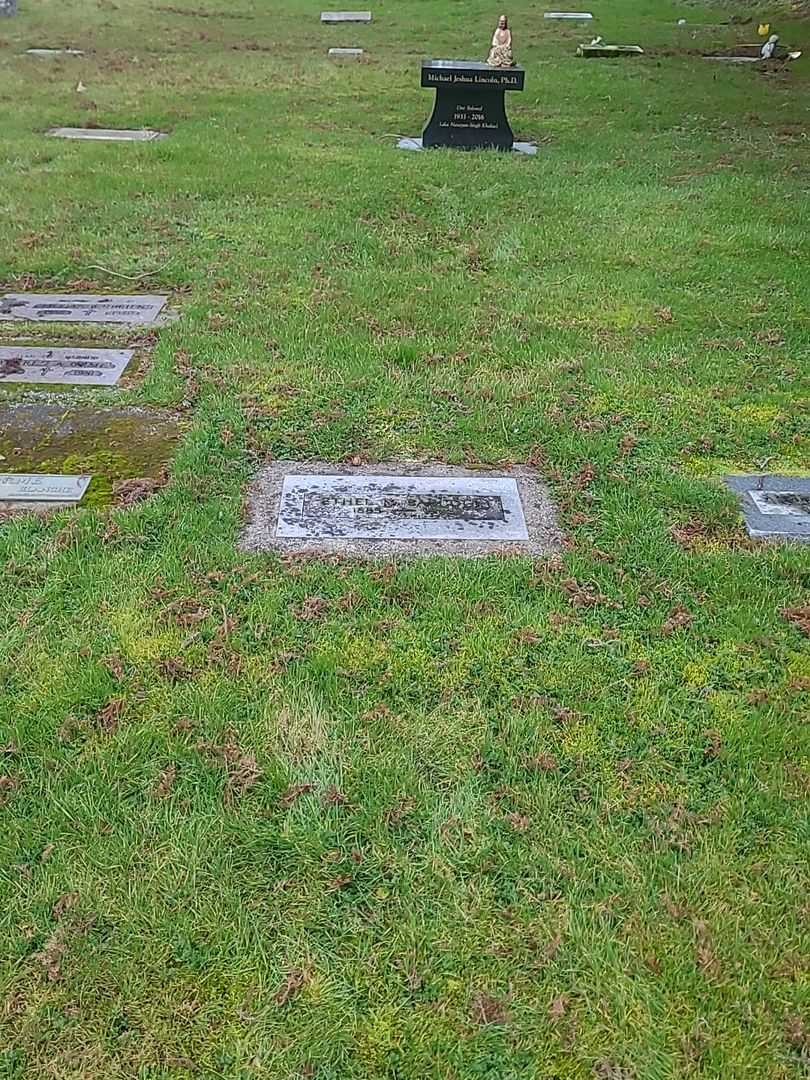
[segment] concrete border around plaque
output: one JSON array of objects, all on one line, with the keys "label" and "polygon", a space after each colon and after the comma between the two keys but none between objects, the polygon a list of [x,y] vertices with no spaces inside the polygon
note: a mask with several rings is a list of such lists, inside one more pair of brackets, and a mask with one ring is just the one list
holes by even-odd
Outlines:
[{"label": "concrete border around plaque", "polygon": [[168,134],[150,129],[116,129],[55,127],[46,132],[46,136],[74,140],[98,141],[133,142],[152,142],[168,138]]},{"label": "concrete border around plaque", "polygon": [[399,461],[359,468],[320,462],[277,461],[265,466],[250,485],[248,519],[240,538],[242,551],[293,551],[343,555],[363,559],[404,555],[422,557],[437,555],[476,557],[495,554],[537,555],[559,550],[562,541],[550,495],[540,476],[529,468],[517,467],[505,472],[464,469],[450,466]]},{"label": "concrete border around plaque", "polygon": [[101,349],[74,347],[14,347],[0,346],[0,386],[7,383],[43,384],[79,386],[115,386],[134,355],[134,349]]},{"label": "concrete border around plaque", "polygon": [[[398,139],[397,148],[401,150],[414,151],[422,151],[426,149],[423,145],[421,137],[403,137]],[[532,156],[536,155],[538,151],[537,145],[531,143],[519,141],[515,141],[512,145],[511,152]],[[446,147],[431,147],[431,152],[437,150],[450,149]],[[486,152],[487,148],[481,148]]]},{"label": "concrete border around plaque", "polygon": [[724,476],[724,483],[740,498],[742,510],[749,535],[757,539],[787,540],[810,542],[810,476],[800,477],[793,476],[752,474]]},{"label": "concrete border around plaque", "polygon": [[57,322],[67,323],[80,322],[143,325],[155,324],[168,299],[166,295],[70,294],[42,294],[32,293],[7,293],[0,296],[0,321]]},{"label": "concrete border around plaque", "polygon": [[356,59],[362,57],[364,54],[364,50],[360,48],[341,48],[329,48],[328,53],[329,57],[341,59],[344,58]]},{"label": "concrete border around plaque", "polygon": [[370,11],[339,11],[331,12],[322,10],[320,18],[321,23],[370,23],[372,20],[372,15]]},{"label": "concrete border around plaque", "polygon": [[16,473],[0,473],[0,504],[9,503],[42,503],[73,504],[81,501],[92,479],[89,475],[73,476],[54,474]]}]

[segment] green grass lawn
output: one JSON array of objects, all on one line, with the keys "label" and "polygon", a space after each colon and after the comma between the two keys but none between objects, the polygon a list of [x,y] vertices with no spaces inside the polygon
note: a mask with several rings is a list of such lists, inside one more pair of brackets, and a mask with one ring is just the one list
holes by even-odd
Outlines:
[{"label": "green grass lawn", "polygon": [[[508,9],[527,89],[508,98],[515,136],[539,143],[538,156],[397,152],[394,136],[420,134],[433,94],[418,87],[421,56],[485,56],[498,10],[480,1],[379,0],[371,26],[321,27],[315,1],[215,0],[20,0],[20,15],[0,22],[0,281],[7,290],[126,291],[131,287],[170,293],[183,317],[159,332],[142,378],[119,390],[70,393],[65,400],[176,410],[185,432],[163,492],[129,509],[94,508],[0,525],[0,1078],[522,1080],[805,1077],[810,1066],[807,795],[810,700],[810,548],[752,545],[719,478],[728,471],[806,471],[810,465],[810,169],[810,23],[781,8],[595,0],[593,27],[543,23],[541,2]],[[368,563],[239,555],[236,546],[248,477],[267,458],[385,461],[395,457],[501,467],[530,462],[548,476],[569,539],[558,558]],[[762,15],[805,57],[783,73],[709,64],[699,51],[753,40]],[[172,137],[155,145],[69,143],[42,136],[50,125],[161,128]],[[612,63],[574,59],[574,46],[594,34],[649,49],[645,58]],[[45,343],[122,344],[127,333],[47,326],[31,334]],[[19,54],[29,45],[85,48],[84,58],[39,60]],[[366,47],[367,63],[327,62],[329,44]],[[35,393],[6,384],[2,403]],[[21,329],[0,323],[2,345]]]}]

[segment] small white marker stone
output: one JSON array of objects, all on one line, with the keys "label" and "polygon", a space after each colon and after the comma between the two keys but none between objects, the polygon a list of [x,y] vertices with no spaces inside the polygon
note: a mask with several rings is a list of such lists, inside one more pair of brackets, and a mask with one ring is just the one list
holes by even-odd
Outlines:
[{"label": "small white marker stone", "polygon": [[544,13],[544,19],[587,21],[593,19],[592,13],[584,12],[548,12]]},{"label": "small white marker stone", "polygon": [[15,502],[79,502],[83,497],[92,478],[88,475],[78,476],[69,476],[45,474],[12,474],[0,473],[0,501]]},{"label": "small white marker stone", "polygon": [[75,140],[102,141],[133,141],[142,142],[159,140],[169,137],[164,133],[148,129],[130,130],[59,127],[48,131],[47,136]]},{"label": "small white marker stone", "polygon": [[165,304],[167,296],[135,295],[40,294],[28,293],[9,293],[0,296],[0,321],[69,322],[120,323],[140,325],[154,323]]},{"label": "small white marker stone", "polygon": [[65,49],[39,48],[31,48],[26,51],[26,55],[42,57],[59,56],[63,55],[72,56],[83,56],[85,51],[67,48]]},{"label": "small white marker stone", "polygon": [[364,50],[360,48],[329,48],[328,53],[329,57],[343,58],[358,58],[364,56]]},{"label": "small white marker stone", "polygon": [[133,355],[133,350],[62,348],[24,348],[0,347],[0,383],[37,383],[69,385],[92,385],[111,386],[116,384]]},{"label": "small white marker stone", "polygon": [[370,23],[372,20],[372,15],[370,11],[353,11],[331,12],[323,11],[320,17],[322,23],[342,23],[346,22],[361,23]]}]

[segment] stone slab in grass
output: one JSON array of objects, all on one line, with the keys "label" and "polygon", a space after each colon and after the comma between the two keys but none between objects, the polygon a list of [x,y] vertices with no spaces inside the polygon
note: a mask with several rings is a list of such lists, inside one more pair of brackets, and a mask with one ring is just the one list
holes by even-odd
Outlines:
[{"label": "stone slab in grass", "polygon": [[329,57],[340,59],[342,58],[349,59],[356,59],[361,58],[364,54],[364,50],[360,48],[329,48],[328,53]]},{"label": "stone slab in grass", "polygon": [[243,551],[308,551],[362,558],[441,555],[480,556],[491,554],[535,555],[557,550],[561,539],[549,494],[540,477],[530,469],[512,469],[508,474],[405,462],[359,468],[325,463],[274,462],[262,469],[252,484],[249,502],[249,519],[240,541]]},{"label": "stone slab in grass", "polygon": [[[398,139],[397,149],[411,151],[424,151],[423,141],[421,137],[405,137]],[[537,155],[537,146],[528,142],[516,141],[512,144],[511,152],[532,156]],[[428,150],[434,153],[436,150],[447,149],[442,147],[432,147]]]},{"label": "stone slab in grass", "polygon": [[83,50],[72,49],[68,48],[61,49],[47,48],[30,48],[26,50],[26,55],[41,57],[66,56],[81,56],[85,55]]},{"label": "stone slab in grass", "polygon": [[115,323],[145,325],[155,322],[166,304],[167,297],[158,295],[111,295],[8,293],[0,296],[0,321],[65,322]]},{"label": "stone slab in grass", "polygon": [[320,17],[322,23],[370,23],[372,20],[372,15],[370,11],[337,11],[333,12],[323,11]]},{"label": "stone slab in grass", "polygon": [[751,537],[759,539],[788,540],[810,542],[810,477],[745,475],[725,477],[725,482],[730,489],[739,495],[747,529]]},{"label": "stone slab in grass", "polygon": [[7,502],[20,502],[75,503],[82,499],[93,477],[86,475],[73,476],[46,474],[0,473],[0,504]]},{"label": "stone slab in grass", "polygon": [[543,17],[547,20],[563,20],[588,21],[593,19],[592,13],[586,12],[558,12],[545,12]]},{"label": "stone slab in grass", "polygon": [[111,386],[116,384],[133,356],[134,350],[25,347],[0,347],[0,387],[5,383],[27,383],[46,384]]},{"label": "stone slab in grass", "polygon": [[156,141],[167,138],[168,134],[148,129],[139,129],[133,130],[117,129],[57,127],[49,130],[46,134],[51,137],[76,140],[103,141],[146,142]]},{"label": "stone slab in grass", "polygon": [[106,505],[115,501],[117,489],[124,481],[142,481],[142,487],[155,489],[161,485],[183,430],[181,422],[172,412],[136,407],[97,407],[84,405],[68,405],[63,401],[11,401],[0,405],[0,455],[3,469],[13,473],[92,474],[93,480],[82,505]]}]

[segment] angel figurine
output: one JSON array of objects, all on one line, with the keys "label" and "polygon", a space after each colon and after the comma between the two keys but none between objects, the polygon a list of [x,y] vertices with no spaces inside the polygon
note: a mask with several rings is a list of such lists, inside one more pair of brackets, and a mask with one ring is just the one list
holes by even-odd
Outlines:
[{"label": "angel figurine", "polygon": [[494,67],[511,67],[516,65],[512,53],[512,36],[508,26],[507,15],[501,15],[492,39],[491,49],[487,61],[488,65]]}]

